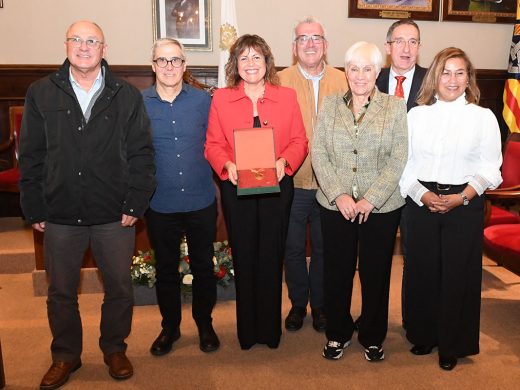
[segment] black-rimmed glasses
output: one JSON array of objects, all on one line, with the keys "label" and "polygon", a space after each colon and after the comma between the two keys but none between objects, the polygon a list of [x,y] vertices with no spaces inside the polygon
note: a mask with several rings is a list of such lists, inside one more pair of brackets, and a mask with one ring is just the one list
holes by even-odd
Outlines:
[{"label": "black-rimmed glasses", "polygon": [[173,67],[177,68],[181,67],[185,61],[184,59],[177,57],[173,57],[169,59],[162,57],[160,57],[152,61],[158,66],[158,67],[163,68],[167,67],[169,62]]}]

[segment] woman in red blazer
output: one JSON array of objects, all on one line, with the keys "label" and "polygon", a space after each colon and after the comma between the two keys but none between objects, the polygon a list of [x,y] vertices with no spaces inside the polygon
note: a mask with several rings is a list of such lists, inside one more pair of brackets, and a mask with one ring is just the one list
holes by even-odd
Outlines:
[{"label": "woman in red blazer", "polygon": [[[290,209],[293,195],[293,185],[292,176],[302,163],[308,152],[308,143],[295,91],[278,85],[278,79],[271,50],[264,40],[256,35],[244,35],[238,39],[230,49],[230,58],[226,66],[227,87],[215,92],[210,110],[205,150],[205,156],[221,180],[221,194],[233,255],[237,301],[237,331],[241,349],[248,349],[257,343],[266,344],[271,348],[277,348],[281,334],[281,303],[282,263]],[[234,146],[233,129],[271,126],[274,130],[276,169],[281,193],[256,195],[237,196],[237,170],[234,160]]]}]

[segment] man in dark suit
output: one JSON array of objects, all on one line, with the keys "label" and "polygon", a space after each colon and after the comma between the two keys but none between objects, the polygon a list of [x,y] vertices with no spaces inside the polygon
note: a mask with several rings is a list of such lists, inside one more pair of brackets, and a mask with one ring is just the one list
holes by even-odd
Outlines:
[{"label": "man in dark suit", "polygon": [[387,33],[386,51],[391,60],[391,67],[382,69],[376,82],[377,87],[381,91],[392,95],[396,95],[396,88],[400,82],[395,77],[406,77],[402,82],[402,89],[404,93],[404,97],[407,101],[407,111],[416,105],[416,98],[426,71],[426,69],[416,64],[420,45],[420,31],[418,26],[414,21],[405,19],[397,21],[391,25]]},{"label": "man in dark suit", "polygon": [[[387,34],[385,48],[391,60],[391,67],[382,69],[377,79],[376,84],[380,91],[394,95],[401,96],[406,99],[408,111],[417,105],[416,98],[427,70],[417,64],[417,60],[420,46],[420,31],[418,25],[412,20],[405,19],[394,22],[389,28]],[[407,231],[406,222],[407,218],[405,209],[403,209],[400,225],[400,236],[403,255],[403,262],[406,263],[407,235]],[[404,285],[402,285],[402,313],[404,313],[405,302],[404,289]],[[403,314],[402,320],[405,327],[405,319]],[[403,265],[403,281],[405,269]]]},{"label": "man in dark suit", "polygon": [[[420,45],[420,31],[418,25],[412,20],[404,19],[394,22],[389,28],[387,34],[385,47],[391,61],[390,67],[381,69],[380,73],[376,81],[376,85],[380,91],[391,95],[400,96],[406,99],[408,111],[417,105],[416,100],[417,96],[427,69],[417,65],[417,61]],[[407,246],[406,239],[407,234],[406,221],[406,211],[403,207],[400,224],[400,237],[403,255],[403,262],[406,263],[406,250]],[[405,301],[403,285],[402,292],[402,313],[404,313]],[[361,316],[355,322],[355,328],[358,329]],[[405,319],[403,314],[403,325],[405,328]],[[403,281],[405,270],[403,266]]]}]

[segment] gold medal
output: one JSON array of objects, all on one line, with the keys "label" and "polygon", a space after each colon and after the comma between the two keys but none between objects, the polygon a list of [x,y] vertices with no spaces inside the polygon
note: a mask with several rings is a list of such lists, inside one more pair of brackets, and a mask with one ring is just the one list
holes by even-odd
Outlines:
[{"label": "gold medal", "polygon": [[265,175],[265,169],[261,168],[257,168],[259,169],[251,169],[251,171],[254,175],[255,179],[259,181],[263,180]]}]

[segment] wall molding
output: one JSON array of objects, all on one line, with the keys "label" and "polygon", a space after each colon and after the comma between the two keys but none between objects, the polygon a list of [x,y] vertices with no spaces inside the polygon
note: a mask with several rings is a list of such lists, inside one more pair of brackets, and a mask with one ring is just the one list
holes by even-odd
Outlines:
[{"label": "wall molding", "polygon": [[[0,143],[5,137],[9,127],[8,116],[9,106],[23,104],[27,89],[31,83],[45,76],[58,69],[61,65],[30,65],[19,64],[15,65],[0,65]],[[507,75],[507,70],[479,69],[477,73],[477,82],[481,91],[481,105],[492,110],[496,115],[501,127],[503,138],[507,135],[507,128],[502,117],[503,103],[502,98],[504,85]],[[145,89],[154,83],[154,74],[150,65],[110,65],[111,70],[118,76],[126,80],[141,90]],[[197,81],[208,86],[217,86],[218,66],[188,66],[188,70]]]}]

